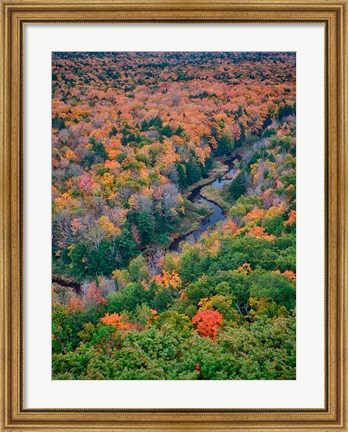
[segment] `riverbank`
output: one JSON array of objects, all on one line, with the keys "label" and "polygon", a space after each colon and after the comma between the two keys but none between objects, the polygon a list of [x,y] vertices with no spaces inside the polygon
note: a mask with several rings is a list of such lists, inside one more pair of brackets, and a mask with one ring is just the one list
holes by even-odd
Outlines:
[{"label": "riverbank", "polygon": [[202,178],[202,179],[186,188],[185,192],[183,194],[184,197],[188,199],[192,192],[198,188],[203,187],[208,185],[218,178],[221,177],[227,173],[229,168],[227,164],[224,163],[219,160],[214,160],[214,164],[207,177]]},{"label": "riverbank", "polygon": [[203,202],[199,203],[199,208],[197,208],[197,204],[190,201],[188,197],[185,207],[188,207],[185,212],[190,214],[190,216],[184,219],[176,234],[172,235],[173,240],[169,247],[170,250],[172,248],[172,244],[178,240],[186,237],[198,229],[203,221],[213,214],[213,211],[211,207]]},{"label": "riverbank", "polygon": [[187,203],[191,203],[200,209],[208,210],[199,219],[196,212],[194,221],[190,220],[186,230],[178,232],[177,235],[173,236],[173,241],[168,248],[173,251],[178,250],[180,242],[192,235],[196,241],[204,231],[210,226],[225,218],[226,204],[222,207],[212,199],[206,198],[201,194],[202,188],[206,188],[208,187],[229,172],[230,166],[219,160],[215,160],[214,165],[207,176],[189,187],[183,194]]},{"label": "riverbank", "polygon": [[207,200],[215,204],[221,208],[224,214],[226,214],[228,210],[231,205],[225,201],[223,197],[222,198],[221,190],[209,185],[203,187],[200,191],[201,196]]}]

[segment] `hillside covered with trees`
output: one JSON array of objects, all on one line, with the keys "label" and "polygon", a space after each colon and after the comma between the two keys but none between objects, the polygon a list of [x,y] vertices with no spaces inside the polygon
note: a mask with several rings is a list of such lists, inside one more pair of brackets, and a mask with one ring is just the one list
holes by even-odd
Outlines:
[{"label": "hillside covered with trees", "polygon": [[53,379],[191,380],[260,379],[296,379],[296,61],[295,53],[54,53],[52,61],[52,308]]}]

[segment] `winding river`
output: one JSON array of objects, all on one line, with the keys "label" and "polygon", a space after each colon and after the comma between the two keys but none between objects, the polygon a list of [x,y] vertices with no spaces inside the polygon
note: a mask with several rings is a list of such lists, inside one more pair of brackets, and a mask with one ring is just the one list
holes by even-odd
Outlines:
[{"label": "winding river", "polygon": [[209,185],[218,189],[222,189],[226,185],[232,183],[232,177],[235,171],[233,160],[228,163],[229,168],[227,172],[222,176],[209,183],[205,184],[194,189],[188,197],[190,201],[197,205],[204,203],[210,207],[212,211],[212,213],[202,221],[197,229],[189,233],[179,237],[171,243],[169,249],[172,251],[179,251],[182,242],[187,241],[194,243],[198,241],[201,236],[209,227],[226,218],[221,207],[209,200],[202,197],[200,192],[202,188]]}]

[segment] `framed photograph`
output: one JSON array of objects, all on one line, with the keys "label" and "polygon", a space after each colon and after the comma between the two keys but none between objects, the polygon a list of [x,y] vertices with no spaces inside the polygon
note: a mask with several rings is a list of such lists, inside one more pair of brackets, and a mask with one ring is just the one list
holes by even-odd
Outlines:
[{"label": "framed photograph", "polygon": [[212,3],[199,1],[158,3],[130,1],[2,0],[1,137],[1,211],[3,216],[1,228],[1,430],[8,431],[156,431],[245,431],[348,431],[347,412],[347,207],[347,0],[239,2],[232,0]]}]

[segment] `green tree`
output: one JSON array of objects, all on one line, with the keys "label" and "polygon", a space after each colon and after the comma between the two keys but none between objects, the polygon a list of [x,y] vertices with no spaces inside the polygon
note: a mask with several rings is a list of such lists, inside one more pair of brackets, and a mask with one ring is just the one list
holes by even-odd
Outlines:
[{"label": "green tree", "polygon": [[195,158],[191,158],[188,162],[185,163],[186,168],[186,172],[187,184],[189,185],[194,183],[198,181],[202,176],[202,171],[200,167]]},{"label": "green tree", "polygon": [[104,160],[107,159],[108,156],[104,146],[103,143],[97,141],[94,136],[92,136],[89,141],[92,145],[93,151],[97,157],[98,156],[102,161],[106,161]]},{"label": "green tree", "polygon": [[271,273],[265,273],[261,275],[256,277],[252,284],[251,289],[251,294],[253,297],[269,299],[270,300],[281,306],[285,306],[288,310],[292,310],[295,306],[296,295],[296,291],[290,280],[286,277],[282,275]]},{"label": "green tree", "polygon": [[186,167],[185,165],[181,163],[177,163],[176,165],[178,174],[178,185],[180,189],[185,189],[187,186],[187,180]]},{"label": "green tree", "polygon": [[246,187],[244,175],[243,173],[240,173],[233,181],[229,187],[229,192],[233,199],[236,200],[246,192]]}]

